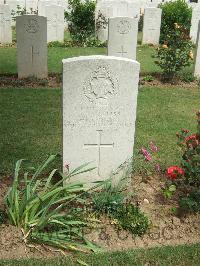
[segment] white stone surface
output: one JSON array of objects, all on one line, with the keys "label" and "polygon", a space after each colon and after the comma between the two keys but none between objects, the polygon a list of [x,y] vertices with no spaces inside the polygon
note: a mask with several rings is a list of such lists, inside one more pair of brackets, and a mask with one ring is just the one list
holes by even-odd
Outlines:
[{"label": "white stone surface", "polygon": [[127,17],[117,17],[113,18],[109,18],[109,24],[108,45],[108,55],[111,56],[123,57],[135,60],[136,58],[137,37],[138,33],[138,19]]},{"label": "white stone surface", "polygon": [[108,40],[108,23],[108,19],[112,17],[123,17],[121,16],[130,17],[134,17],[139,19],[140,11],[140,4],[134,3],[133,3],[129,0],[119,0],[117,1],[111,0],[107,1],[103,1],[97,2],[95,13],[95,17],[96,23],[97,24],[99,20],[99,15],[102,14],[105,18],[107,22],[107,24],[104,25],[96,30],[97,36],[100,41],[104,42]]},{"label": "white stone surface", "polygon": [[61,6],[53,5],[49,5],[51,6],[46,6],[47,24],[47,42],[58,41],[63,42],[64,40],[64,8]]},{"label": "white stone surface", "polygon": [[142,43],[145,44],[152,44],[157,45],[159,44],[160,32],[161,22],[161,18],[162,10],[159,8],[145,8],[144,13],[144,19],[143,32],[143,36]]},{"label": "white stone surface", "polygon": [[23,16],[18,16],[16,22],[17,46],[17,54],[18,76],[19,78],[23,78],[27,77],[32,76],[39,78],[45,78],[48,76],[47,67],[47,18],[35,15],[25,15]]},{"label": "white stone surface", "polygon": [[79,180],[87,182],[92,182],[109,178],[112,173],[122,164],[128,159],[132,157],[134,143],[134,139],[136,112],[138,88],[140,63],[132,60],[117,57],[103,56],[90,56],[86,57],[80,57],[63,60],[63,165],[68,164],[73,169],[85,163],[91,162],[90,166],[98,167],[91,172],[79,176]]},{"label": "white stone surface", "polygon": [[66,0],[39,0],[38,3],[38,15],[43,16],[47,16],[46,11],[46,6],[54,5],[58,5],[63,7],[65,11],[66,10],[68,9],[68,1]]},{"label": "white stone surface", "polygon": [[195,63],[194,69],[194,73],[195,77],[200,78],[200,21],[199,19],[198,31],[196,45]]},{"label": "white stone surface", "polygon": [[2,4],[1,6],[0,4],[0,43],[4,44],[7,43],[12,43],[12,36],[11,19],[11,13],[9,5]]},{"label": "white stone surface", "polygon": [[195,8],[193,8],[192,13],[191,27],[190,32],[190,36],[193,42],[196,43],[197,37],[198,28],[198,24],[200,19],[200,4],[196,5]]}]

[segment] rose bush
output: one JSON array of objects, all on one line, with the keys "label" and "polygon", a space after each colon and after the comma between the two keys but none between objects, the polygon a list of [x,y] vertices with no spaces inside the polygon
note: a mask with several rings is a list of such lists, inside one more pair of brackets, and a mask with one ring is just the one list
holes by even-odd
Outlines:
[{"label": "rose bush", "polygon": [[164,44],[160,45],[161,46],[157,49],[157,53],[155,57],[156,58],[155,63],[160,66],[161,69],[163,74],[163,80],[170,81],[174,82],[173,81],[178,78],[179,73],[184,67],[188,66],[192,63],[193,59],[193,45],[188,35],[187,31],[184,27],[179,25],[175,22],[173,29],[166,35]]}]

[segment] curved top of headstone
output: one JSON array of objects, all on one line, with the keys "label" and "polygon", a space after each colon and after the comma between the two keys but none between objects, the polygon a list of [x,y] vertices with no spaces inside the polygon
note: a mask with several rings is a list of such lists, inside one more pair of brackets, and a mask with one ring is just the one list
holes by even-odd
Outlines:
[{"label": "curved top of headstone", "polygon": [[81,61],[92,60],[108,60],[106,61],[111,60],[115,60],[121,62],[119,61],[124,62],[126,62],[124,61],[134,63],[136,65],[140,66],[140,63],[135,60],[130,59],[126,58],[117,57],[113,56],[99,55],[93,55],[89,56],[83,56],[75,57],[61,60],[63,64],[71,62]]}]

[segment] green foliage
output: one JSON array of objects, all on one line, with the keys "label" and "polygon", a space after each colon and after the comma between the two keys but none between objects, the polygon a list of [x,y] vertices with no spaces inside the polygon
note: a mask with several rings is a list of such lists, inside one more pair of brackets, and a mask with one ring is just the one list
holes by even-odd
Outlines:
[{"label": "green foliage", "polygon": [[167,2],[163,4],[160,4],[160,8],[162,9],[162,13],[161,32],[160,39],[161,43],[165,43],[166,39],[166,38],[171,32],[174,28],[174,24],[176,23],[181,26],[182,26],[186,29],[188,37],[189,35],[190,28],[191,26],[192,8],[189,7],[185,0],[176,0],[178,1],[173,1]]},{"label": "green foliage", "polygon": [[151,75],[148,75],[144,77],[143,76],[143,80],[149,82],[153,81],[154,79],[155,78]]},{"label": "green foliage", "polygon": [[65,12],[65,17],[68,23],[68,27],[73,41],[80,44],[85,44],[86,40],[95,34],[95,2],[93,1],[87,0],[84,2],[79,1],[81,0],[69,0],[69,8],[70,8],[69,12]]},{"label": "green foliage", "polygon": [[187,34],[187,30],[181,26],[177,25],[179,24],[174,24],[174,28],[165,36],[165,43],[158,48],[156,58],[158,59],[154,62],[158,65],[159,65],[162,70],[163,74],[163,79],[167,80],[168,81],[174,81],[175,78],[177,78],[179,72],[185,67],[190,65],[193,59],[193,46],[191,41]]},{"label": "green foliage", "polygon": [[196,188],[200,188],[200,111],[198,111],[196,115],[197,115],[197,133],[195,134],[190,135],[188,130],[183,129],[180,133],[177,133],[178,141],[179,146],[181,147],[183,152],[182,161],[182,167],[184,171],[184,182],[188,185]]},{"label": "green foliage", "polygon": [[171,199],[172,196],[176,190],[176,186],[173,184],[168,185],[166,184],[165,188],[162,189],[163,196],[167,199]]},{"label": "green foliage", "polygon": [[200,189],[195,189],[194,191],[193,189],[191,193],[190,191],[190,194],[186,197],[182,197],[179,199],[179,203],[180,207],[186,211],[194,212],[195,213],[200,212]]},{"label": "green foliage", "polygon": [[116,185],[112,183],[112,179],[109,179],[103,186],[101,191],[97,193],[96,192],[92,194],[92,202],[94,206],[94,210],[100,213],[111,213],[115,212],[119,205],[121,205],[124,201],[126,197],[123,193],[124,188],[125,190],[126,183],[126,179],[124,178],[125,179],[121,179]]},{"label": "green foliage", "polygon": [[125,204],[127,205],[123,205],[119,206],[113,216],[114,218],[118,220],[118,224],[119,228],[130,231],[132,234],[136,235],[141,236],[146,233],[147,230],[149,226],[148,218],[141,212],[139,208],[134,206],[131,204]]},{"label": "green foliage", "polygon": [[195,81],[195,79],[194,74],[190,71],[182,71],[184,72],[180,73],[180,79],[185,82],[187,83]]},{"label": "green foliage", "polygon": [[140,16],[138,24],[138,31],[141,32],[143,31],[143,25],[144,19],[144,15],[143,14],[141,15]]},{"label": "green foliage", "polygon": [[18,16],[31,14],[36,15],[37,15],[37,10],[33,10],[33,8],[30,8],[29,12],[27,11],[25,7],[21,7],[20,5],[17,5],[17,10],[15,11],[16,10],[11,10],[11,14],[13,22],[14,21],[16,21],[16,17]]},{"label": "green foliage", "polygon": [[[9,190],[5,198],[5,203],[7,215],[10,223],[15,226],[20,227],[23,233],[25,241],[30,240],[44,243],[61,248],[74,250],[95,249],[80,233],[80,227],[85,225],[84,221],[78,220],[69,214],[65,213],[72,207],[72,203],[79,202],[85,190],[83,184],[84,183],[71,183],[73,177],[82,173],[93,170],[95,168],[86,168],[87,164],[81,166],[63,176],[60,172],[60,180],[56,182],[52,182],[55,174],[58,173],[57,169],[52,170],[50,174],[46,177],[42,174],[55,159],[57,155],[51,155],[43,164],[36,169],[30,168],[21,177],[20,174],[23,160],[19,160],[16,164],[15,172],[12,185]],[[29,170],[33,171],[32,175]]]},{"label": "green foliage", "polygon": [[72,47],[73,45],[74,44],[70,41],[58,42],[60,41],[53,41],[48,43],[48,47],[62,47],[63,48],[68,47]]}]

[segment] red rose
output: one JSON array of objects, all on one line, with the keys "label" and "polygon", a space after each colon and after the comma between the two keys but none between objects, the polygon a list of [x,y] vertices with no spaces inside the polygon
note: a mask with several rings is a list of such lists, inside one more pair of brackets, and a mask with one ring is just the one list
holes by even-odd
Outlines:
[{"label": "red rose", "polygon": [[186,137],[185,140],[185,141],[188,146],[192,145],[192,147],[196,147],[198,144],[197,135],[196,134],[192,134],[192,135]]},{"label": "red rose", "polygon": [[179,176],[182,176],[184,173],[182,169],[183,168],[181,168],[177,166],[172,166],[166,169],[166,174],[169,179],[174,180]]}]

